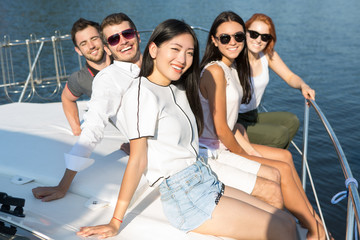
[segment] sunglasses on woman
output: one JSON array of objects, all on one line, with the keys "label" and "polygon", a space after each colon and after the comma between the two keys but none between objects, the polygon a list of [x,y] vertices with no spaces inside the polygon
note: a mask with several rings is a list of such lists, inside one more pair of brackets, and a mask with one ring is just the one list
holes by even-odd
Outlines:
[{"label": "sunglasses on woman", "polygon": [[215,38],[221,42],[221,44],[225,44],[224,45],[229,43],[231,39],[231,37],[234,37],[235,41],[238,42],[243,42],[245,39],[245,34],[242,32],[238,32],[232,35],[226,34],[222,34],[218,37],[215,36]]},{"label": "sunglasses on woman", "polygon": [[135,37],[136,31],[133,29],[127,29],[123,31],[122,32],[116,33],[107,38],[107,42],[109,43],[109,45],[113,46],[117,45],[120,41],[121,36],[125,37],[124,38],[129,40]]},{"label": "sunglasses on woman", "polygon": [[272,38],[271,34],[261,34],[255,31],[251,30],[246,30],[249,32],[250,36],[250,38],[255,39],[257,39],[259,35],[261,36],[261,40],[264,42],[267,42],[271,40]]}]

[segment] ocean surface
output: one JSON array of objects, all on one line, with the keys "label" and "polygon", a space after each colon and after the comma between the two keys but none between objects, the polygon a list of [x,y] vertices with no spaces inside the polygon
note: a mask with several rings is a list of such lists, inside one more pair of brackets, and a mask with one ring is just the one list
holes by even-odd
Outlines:
[{"label": "ocean surface", "polygon": [[[180,1],[116,0],[89,0],[85,1],[73,0],[52,1],[46,0],[0,0],[0,43],[5,34],[10,41],[30,39],[30,34],[37,38],[54,36],[56,29],[62,35],[69,34],[73,22],[81,17],[101,22],[104,17],[112,13],[122,11],[131,17],[139,30],[152,29],[161,22],[169,18],[183,19],[191,25],[209,29],[213,20],[221,11],[228,10],[236,11],[245,21],[255,12],[264,13],[272,17],[275,24],[278,39],[275,48],[289,68],[304,79],[316,92],[316,101],[326,116],[341,143],[355,178],[359,179],[360,173],[360,126],[359,122],[360,116],[360,58],[360,0],[325,0],[321,1],[303,0],[264,0],[256,1],[228,0],[224,1],[188,0]],[[308,159],[328,228],[336,239],[344,239],[345,233],[347,203],[345,200],[335,205],[330,204],[331,197],[338,192],[345,190],[344,177],[331,141],[317,117],[315,111],[310,110],[310,127]],[[289,111],[295,113],[303,121],[304,101],[299,91],[291,88],[275,74],[271,71],[270,82],[264,98],[264,106],[271,111]],[[0,84],[11,75],[18,81],[25,81],[29,70],[26,46],[12,47],[1,67]],[[54,76],[54,59],[51,44],[46,44],[40,57],[41,63],[38,74],[45,76]],[[64,62],[67,74],[79,69],[78,58],[74,51],[71,41],[63,41],[62,45]],[[35,86],[37,94],[28,99],[24,97],[25,101],[46,102],[50,94],[55,96],[49,101],[58,101],[61,90],[50,84],[47,88]],[[19,100],[19,92],[15,89],[9,88],[7,93],[13,102]],[[301,171],[300,163],[301,159],[294,148],[290,146],[298,171]],[[0,104],[6,104],[10,102],[5,93],[4,88],[0,86]],[[302,126],[293,141],[302,149]],[[207,34],[198,30],[200,44],[203,50]],[[6,62],[11,56],[13,62],[12,71],[4,73],[3,68],[10,69]],[[142,34],[142,50],[146,44],[149,34]],[[307,191],[310,200],[314,204],[314,197],[308,185]],[[38,46],[28,50],[35,53]],[[3,49],[3,57],[7,50]]]}]

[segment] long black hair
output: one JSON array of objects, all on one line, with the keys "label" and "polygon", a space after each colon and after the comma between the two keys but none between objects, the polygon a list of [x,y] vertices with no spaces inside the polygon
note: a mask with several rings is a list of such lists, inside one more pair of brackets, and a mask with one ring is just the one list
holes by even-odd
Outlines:
[{"label": "long black hair", "polygon": [[182,21],[174,19],[168,19],[158,25],[154,30],[148,41],[147,45],[144,50],[141,68],[139,76],[149,77],[152,73],[154,68],[154,62],[149,52],[149,47],[152,42],[156,44],[157,47],[160,47],[162,43],[166,42],[179,35],[186,33],[190,34],[194,40],[194,46],[193,61],[191,66],[181,77],[178,81],[173,81],[172,84],[176,85],[180,85],[186,92],[187,97],[189,104],[196,119],[199,135],[202,133],[203,127],[203,114],[198,91],[199,87],[199,78],[200,74],[199,67],[199,44],[195,33],[189,25]]},{"label": "long black hair", "polygon": [[[226,11],[219,14],[214,21],[212,25],[208,36],[207,43],[204,55],[200,65],[201,71],[209,62],[213,61],[217,61],[222,59],[222,55],[218,48],[213,44],[212,37],[216,38],[217,29],[222,23],[227,22],[233,21],[239,23],[243,28],[245,33],[245,29],[246,30],[244,21],[240,16],[235,13],[231,11]],[[237,72],[239,77],[240,83],[243,89],[243,97],[241,103],[249,103],[251,99],[251,85],[250,81],[251,73],[250,66],[248,58],[248,50],[246,40],[244,40],[244,47],[243,49],[235,60]]]}]

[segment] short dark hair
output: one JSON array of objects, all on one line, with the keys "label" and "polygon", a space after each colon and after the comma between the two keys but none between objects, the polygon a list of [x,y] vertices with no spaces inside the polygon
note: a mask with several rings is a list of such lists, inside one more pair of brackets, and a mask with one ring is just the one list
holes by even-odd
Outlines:
[{"label": "short dark hair", "polygon": [[165,42],[168,41],[177,36],[186,33],[190,34],[194,40],[194,46],[193,61],[191,66],[181,77],[178,81],[171,82],[172,84],[180,86],[185,89],[188,101],[196,120],[198,128],[199,135],[202,133],[204,121],[203,120],[203,114],[199,96],[199,79],[200,75],[199,66],[199,44],[195,33],[189,25],[182,21],[174,19],[168,19],[158,25],[154,30],[144,50],[141,68],[139,76],[149,77],[152,73],[154,68],[154,60],[151,56],[149,52],[149,48],[151,43],[157,44],[155,45],[159,47]]},{"label": "short dark hair", "polygon": [[75,39],[75,34],[79,31],[83,30],[89,26],[91,26],[97,29],[100,34],[100,27],[99,23],[93,21],[87,20],[83,18],[79,18],[73,25],[71,31],[71,35],[74,46],[78,47]]},{"label": "short dark hair", "polygon": [[125,21],[129,22],[131,28],[132,28],[136,31],[137,31],[136,27],[133,21],[125,14],[121,12],[119,13],[114,13],[107,16],[102,22],[100,26],[100,32],[103,43],[107,45],[107,40],[103,33],[103,29],[107,26],[111,25],[115,25],[120,24]]}]

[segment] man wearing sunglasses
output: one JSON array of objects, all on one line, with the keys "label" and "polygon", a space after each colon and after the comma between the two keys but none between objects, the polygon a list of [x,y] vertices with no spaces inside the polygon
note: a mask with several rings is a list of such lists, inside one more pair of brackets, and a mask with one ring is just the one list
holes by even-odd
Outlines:
[{"label": "man wearing sunglasses", "polygon": [[122,98],[132,82],[138,75],[140,71],[142,57],[139,46],[140,41],[140,37],[133,22],[128,16],[123,13],[116,13],[108,16],[104,19],[100,27],[102,39],[105,45],[104,47],[106,52],[113,57],[115,62],[98,73],[93,81],[92,94],[91,98],[88,104],[89,109],[84,115],[84,121],[79,139],[73,147],[69,154],[65,154],[65,159],[66,169],[63,177],[58,186],[52,187],[40,187],[32,189],[35,197],[45,202],[55,200],[64,197],[70,186],[77,172],[86,168],[92,164],[94,160],[89,158],[93,150],[103,137],[104,130],[110,119],[119,130],[123,128],[115,118],[122,102]]},{"label": "man wearing sunglasses", "polygon": [[77,136],[81,133],[80,123],[76,101],[84,94],[91,98],[93,77],[101,70],[110,65],[111,61],[109,55],[105,53],[104,46],[100,37],[100,25],[95,22],[80,18],[73,25],[71,32],[72,40],[74,44],[74,49],[80,56],[84,56],[86,63],[84,67],[80,70],[71,74],[61,96],[63,109],[74,135]]}]

